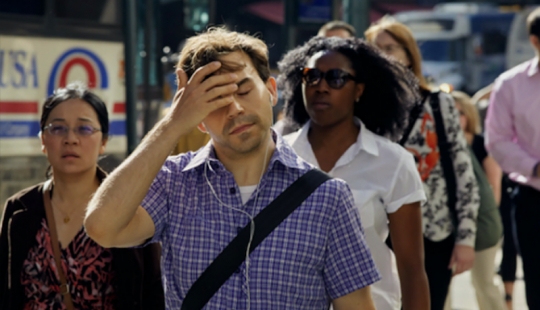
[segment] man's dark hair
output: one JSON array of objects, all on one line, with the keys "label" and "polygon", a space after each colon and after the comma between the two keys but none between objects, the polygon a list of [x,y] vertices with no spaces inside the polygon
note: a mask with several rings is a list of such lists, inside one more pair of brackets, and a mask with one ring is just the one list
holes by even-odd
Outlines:
[{"label": "man's dark hair", "polygon": [[286,123],[296,128],[302,127],[310,118],[303,103],[301,68],[305,66],[310,57],[320,51],[333,51],[342,54],[349,60],[359,82],[364,84],[365,88],[359,102],[355,104],[354,115],[360,119],[368,129],[379,135],[384,136],[394,141],[399,139],[408,122],[408,112],[413,104],[419,100],[418,82],[411,70],[383,55],[374,47],[359,38],[350,38],[344,39],[336,37],[327,38],[321,37],[314,37],[303,45],[287,53],[278,64],[281,73],[278,78],[278,85],[282,90],[282,94],[285,104]]},{"label": "man's dark hair", "polygon": [[529,34],[536,36],[539,40],[540,38],[540,8],[537,8],[530,13],[527,19],[527,26]]},{"label": "man's dark hair", "polygon": [[348,32],[349,33],[351,37],[355,37],[356,33],[355,28],[351,25],[345,22],[341,21],[330,21],[322,26],[319,30],[318,32],[318,36],[325,36],[328,31],[340,30],[344,30]]}]

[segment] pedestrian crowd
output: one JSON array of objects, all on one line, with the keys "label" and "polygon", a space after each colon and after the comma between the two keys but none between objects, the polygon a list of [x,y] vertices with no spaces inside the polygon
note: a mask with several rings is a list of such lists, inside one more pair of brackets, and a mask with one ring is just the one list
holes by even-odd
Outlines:
[{"label": "pedestrian crowd", "polygon": [[[420,50],[408,26],[386,17],[371,25],[359,39],[353,27],[337,20],[323,26],[316,37],[287,52],[279,62],[277,79],[270,74],[267,44],[255,37],[217,27],[186,40],[176,68],[178,88],[171,107],[123,163],[109,175],[96,164],[107,148],[109,120],[106,104],[82,84],[75,83],[56,90],[43,104],[40,125],[41,148],[50,165],[46,181],[17,193],[6,201],[0,229],[0,309],[329,309],[436,310],[451,309],[450,287],[453,276],[470,270],[480,310],[511,310],[517,255],[522,257],[528,309],[540,310],[540,248],[535,244],[540,218],[540,8],[528,16],[527,27],[536,57],[503,73],[476,98],[489,99],[485,125],[473,98],[461,91],[444,92],[426,82],[422,74]],[[494,283],[497,267],[494,257],[502,247],[503,260],[498,270],[506,287],[503,295]],[[282,119],[274,120],[272,109],[280,99],[283,103]]]}]

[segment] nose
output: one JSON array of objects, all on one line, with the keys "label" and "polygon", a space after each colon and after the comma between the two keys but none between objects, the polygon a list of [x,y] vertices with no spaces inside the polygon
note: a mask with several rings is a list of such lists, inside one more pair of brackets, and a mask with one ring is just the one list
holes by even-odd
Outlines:
[{"label": "nose", "polygon": [[230,120],[231,119],[235,117],[244,113],[244,109],[240,103],[233,97],[233,101],[228,107],[227,116]]},{"label": "nose", "polygon": [[328,92],[330,88],[325,78],[321,78],[321,79],[317,85],[315,85],[315,89],[320,92]]},{"label": "nose", "polygon": [[70,128],[64,138],[64,143],[67,144],[76,144],[79,142],[79,138],[76,134],[74,130]]}]

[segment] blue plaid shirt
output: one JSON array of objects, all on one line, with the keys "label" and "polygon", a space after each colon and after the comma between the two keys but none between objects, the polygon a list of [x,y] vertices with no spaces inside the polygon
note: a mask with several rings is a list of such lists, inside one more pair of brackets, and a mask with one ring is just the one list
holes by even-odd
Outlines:
[{"label": "blue plaid shirt", "polygon": [[[159,172],[142,204],[154,221],[156,232],[150,242],[162,242],[162,271],[168,309],[180,309],[183,299],[192,285],[200,275],[249,221],[246,215],[223,206],[212,193],[204,175],[204,167],[207,163],[207,177],[221,201],[229,206],[240,208],[254,217],[298,178],[314,167],[297,156],[281,137],[274,134],[276,149],[262,178],[258,192],[254,192],[246,204],[242,203],[239,189],[232,175],[216,158],[211,143],[197,152],[170,157]],[[250,256],[249,279],[250,305],[252,309],[328,309],[332,300],[374,283],[380,278],[364,238],[359,215],[354,207],[352,194],[344,181],[333,178],[322,185],[257,247]],[[207,304],[205,309],[246,309],[248,301],[245,271],[246,266],[244,262]]]}]

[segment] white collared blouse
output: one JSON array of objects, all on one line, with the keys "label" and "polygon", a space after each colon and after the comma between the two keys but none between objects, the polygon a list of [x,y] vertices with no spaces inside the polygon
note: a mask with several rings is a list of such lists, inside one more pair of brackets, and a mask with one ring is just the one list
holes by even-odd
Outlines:
[{"label": "white collared blouse", "polygon": [[[391,250],[386,246],[385,241],[389,234],[388,219],[387,214],[396,212],[402,205],[426,200],[423,186],[413,156],[401,146],[375,134],[366,128],[359,119],[355,119],[356,123],[361,127],[357,140],[341,157],[329,173],[332,177],[341,178],[347,182],[353,194],[356,208],[359,210],[366,240],[378,269],[382,276],[382,280],[372,285],[371,293],[377,309],[388,310],[394,310],[401,309],[401,293],[395,258]],[[285,136],[285,140],[290,144],[300,157],[314,165],[320,167],[308,140],[308,133],[310,124],[308,121],[300,131]]]}]

